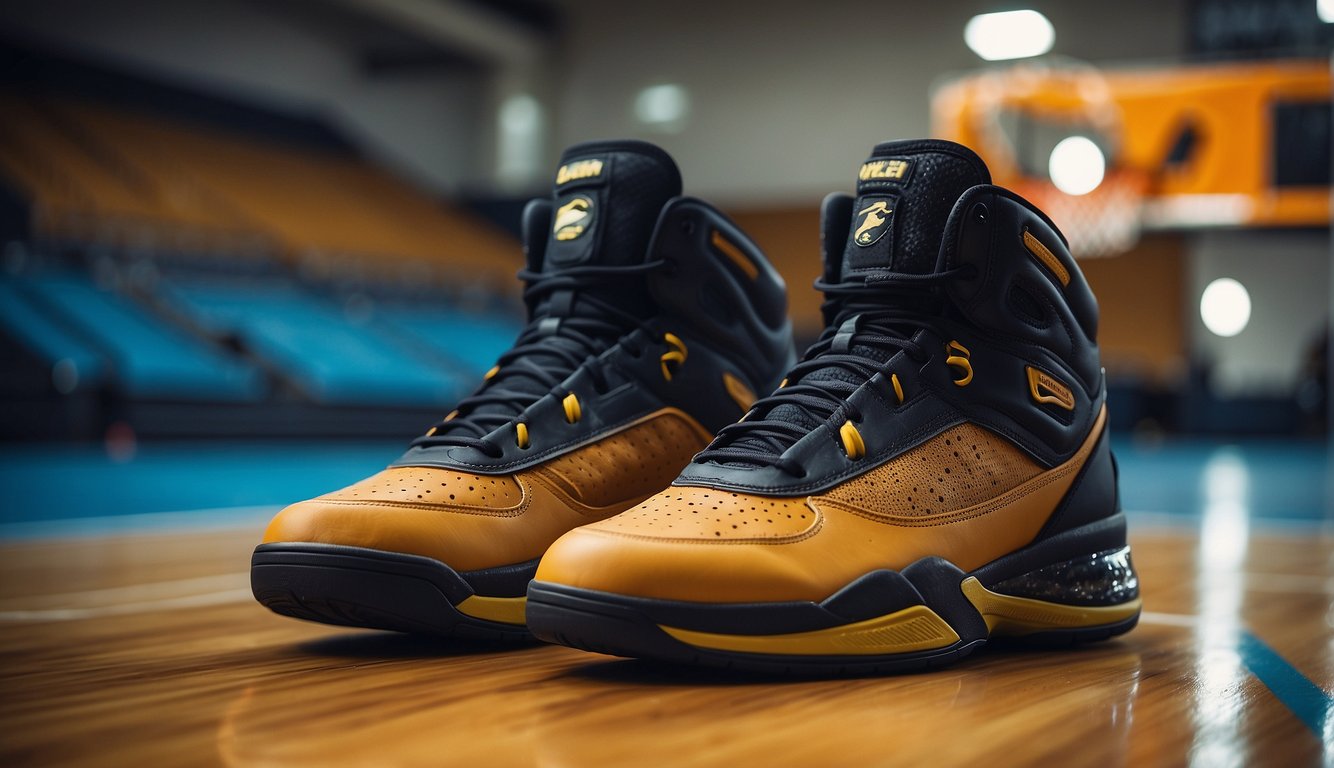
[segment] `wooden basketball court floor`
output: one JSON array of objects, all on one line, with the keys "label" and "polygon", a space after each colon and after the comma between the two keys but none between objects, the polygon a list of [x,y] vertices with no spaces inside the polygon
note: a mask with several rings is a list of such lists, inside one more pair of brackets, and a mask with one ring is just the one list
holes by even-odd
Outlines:
[{"label": "wooden basketball court floor", "polygon": [[949,669],[893,677],[789,681],[660,667],[552,646],[487,646],[327,627],[281,618],[258,606],[249,595],[247,567],[260,519],[219,530],[142,530],[108,535],[9,539],[0,546],[0,765],[450,766],[721,765],[1090,765],[1296,766],[1334,764],[1334,538],[1328,518],[1295,527],[1261,524],[1240,500],[1222,494],[1188,524],[1132,514],[1132,550],[1142,581],[1146,612],[1138,628],[1118,640],[1057,651],[991,647]]}]

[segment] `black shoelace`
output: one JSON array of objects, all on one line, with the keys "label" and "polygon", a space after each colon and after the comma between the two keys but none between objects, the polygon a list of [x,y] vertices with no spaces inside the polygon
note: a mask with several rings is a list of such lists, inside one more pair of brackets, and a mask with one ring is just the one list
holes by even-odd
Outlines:
[{"label": "black shoelace", "polygon": [[[738,463],[756,466],[773,466],[797,478],[807,473],[797,461],[781,454],[812,430],[790,418],[773,418],[773,413],[784,406],[799,408],[808,419],[838,439],[837,424],[845,420],[861,422],[861,411],[846,399],[885,365],[875,358],[850,351],[853,345],[886,351],[885,360],[901,349],[920,365],[930,356],[912,337],[919,328],[931,328],[939,313],[929,310],[929,291],[973,269],[962,267],[925,275],[890,273],[856,282],[828,283],[817,279],[815,287],[826,295],[825,308],[836,312],[832,323],[789,372],[786,386],[755,402],[747,419],[721,429],[711,445],[695,457],[694,462]],[[842,370],[845,376],[814,376],[818,371],[827,374]],[[851,330],[851,338],[838,338]]]},{"label": "black shoelace", "polygon": [[[474,448],[494,458],[502,455],[502,448],[485,437],[509,422],[595,356],[619,341],[633,355],[639,352],[627,334],[643,324],[644,320],[599,298],[589,289],[639,277],[666,264],[660,260],[632,266],[597,266],[569,268],[553,276],[522,269],[518,277],[525,282],[524,301],[531,307],[558,292],[570,292],[582,306],[596,311],[592,313],[561,316],[554,334],[547,326],[554,318],[548,313],[534,314],[512,348],[498,358],[496,372],[472,395],[459,402],[454,417],[435,423],[425,436],[415,439],[413,446],[454,445]],[[599,366],[588,366],[596,391],[605,391],[608,385]]]}]

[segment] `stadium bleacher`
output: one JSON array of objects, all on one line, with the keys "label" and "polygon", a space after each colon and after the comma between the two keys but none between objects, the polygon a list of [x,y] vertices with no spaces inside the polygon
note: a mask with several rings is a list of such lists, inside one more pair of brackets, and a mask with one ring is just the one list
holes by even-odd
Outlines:
[{"label": "stadium bleacher", "polygon": [[[53,401],[83,393],[103,411],[102,424],[118,420],[135,430],[186,435],[215,433],[229,406],[250,404],[246,422],[227,424],[242,433],[305,434],[328,408],[355,434],[398,431],[409,415],[438,417],[439,411],[469,389],[519,331],[514,273],[522,257],[514,239],[494,226],[403,181],[340,141],[298,139],[335,135],[300,124],[267,135],[164,110],[72,90],[0,83],[0,181],[21,198],[26,231],[0,233],[30,258],[7,259],[0,283],[0,332],[28,390]],[[3,429],[8,437],[42,437],[45,430],[30,419]],[[264,125],[283,127],[283,116],[268,115]],[[262,416],[282,409],[300,418]],[[201,98],[157,100],[190,105]],[[374,416],[396,410],[401,420]]]},{"label": "stadium bleacher", "polygon": [[85,275],[71,272],[40,275],[23,280],[18,286],[53,316],[91,342],[105,355],[118,387],[127,397],[181,401],[253,401],[266,391],[262,375],[254,366],[201,344],[178,329],[154,319],[141,308],[113,293],[101,290]]},{"label": "stadium bleacher", "polygon": [[499,352],[507,349],[518,335],[520,326],[511,315],[502,313],[480,314],[469,314],[444,307],[405,303],[383,307],[376,312],[379,323],[394,333],[411,339],[416,343],[431,349],[461,367],[468,381],[475,381],[494,364]]},{"label": "stadium bleacher", "polygon": [[333,303],[309,294],[295,286],[270,281],[174,280],[162,290],[164,298],[176,304],[213,334],[241,338],[246,348],[270,363],[313,401],[330,404],[447,405],[461,395],[468,382],[445,360],[421,354],[407,341],[370,325],[353,325]]},{"label": "stadium bleacher", "polygon": [[37,307],[13,279],[0,279],[0,326],[14,334],[16,343],[27,353],[37,358],[52,374],[53,380],[51,384],[63,394],[96,389],[102,385],[108,373],[105,361],[100,353],[74,330],[62,324]]}]

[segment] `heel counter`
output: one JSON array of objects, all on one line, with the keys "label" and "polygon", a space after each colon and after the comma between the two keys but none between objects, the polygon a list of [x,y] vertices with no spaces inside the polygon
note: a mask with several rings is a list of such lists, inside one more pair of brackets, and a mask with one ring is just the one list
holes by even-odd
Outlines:
[{"label": "heel counter", "polygon": [[754,391],[762,395],[772,390],[796,359],[791,323],[787,314],[787,292],[785,283],[755,242],[718,210],[698,199],[685,197],[672,200],[662,213],[654,235],[650,258],[667,260],[672,267],[650,276],[650,289],[655,300],[664,310],[690,328],[695,336],[720,352]]},{"label": "heel counter", "polygon": [[1119,473],[1110,444],[1110,430],[1105,428],[1086,462],[1065,497],[1036,537],[1036,541],[1116,515],[1121,511],[1119,492]]}]

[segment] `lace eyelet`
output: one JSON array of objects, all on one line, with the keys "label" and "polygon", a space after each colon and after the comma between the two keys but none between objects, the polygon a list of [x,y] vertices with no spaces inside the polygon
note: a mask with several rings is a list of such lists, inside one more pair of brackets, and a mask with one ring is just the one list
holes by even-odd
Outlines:
[{"label": "lace eyelet", "polygon": [[580,421],[582,415],[582,411],[580,403],[576,395],[571,391],[563,400],[563,406],[567,423],[573,425]]},{"label": "lace eyelet", "polygon": [[853,460],[859,460],[865,456],[865,445],[861,435],[851,420],[844,422],[839,431],[840,436],[846,455]]},{"label": "lace eyelet", "polygon": [[[688,356],[688,350],[685,344],[674,334],[669,332],[664,334],[663,341],[670,349],[661,355],[660,360],[661,372],[665,381],[671,382],[673,378],[673,371],[685,363]],[[669,367],[669,362],[674,365]]]}]

